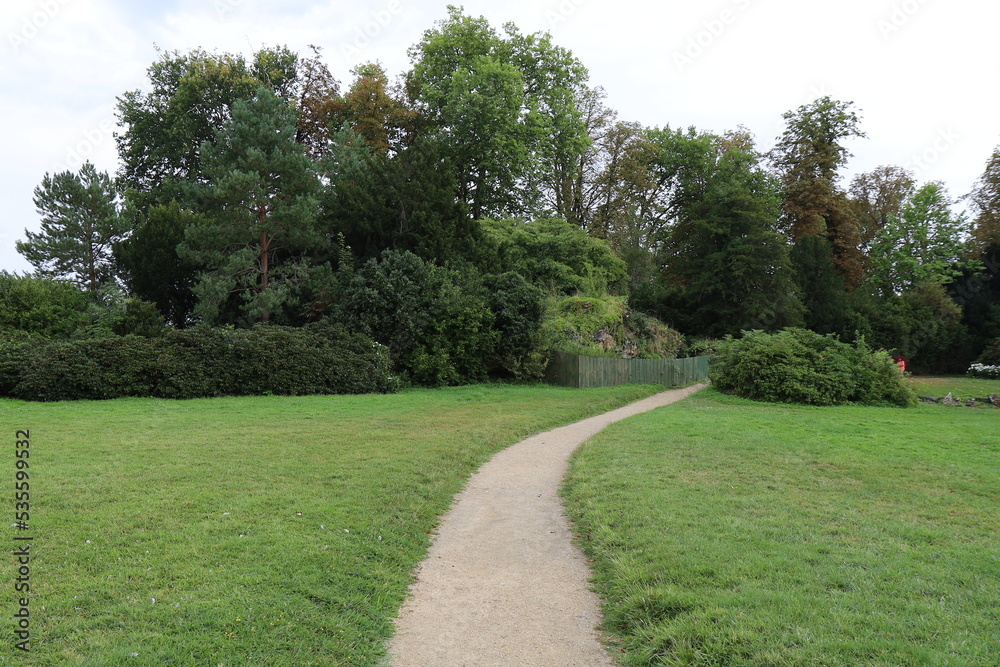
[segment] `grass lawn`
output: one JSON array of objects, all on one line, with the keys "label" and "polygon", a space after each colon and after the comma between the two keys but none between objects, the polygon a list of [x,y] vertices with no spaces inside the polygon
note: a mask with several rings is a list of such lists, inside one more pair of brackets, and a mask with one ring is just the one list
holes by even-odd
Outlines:
[{"label": "grass lawn", "polygon": [[914,376],[910,379],[918,395],[940,398],[951,392],[956,398],[965,399],[979,397],[987,397],[994,393],[1000,394],[1000,380],[979,379],[960,375],[954,376]]},{"label": "grass lawn", "polygon": [[[955,665],[1000,665],[1000,410],[923,405],[912,409],[846,407],[824,408],[754,403],[706,390],[683,402],[612,425],[577,451],[563,492],[583,546],[595,561],[597,589],[605,601],[606,631],[617,644],[625,665]],[[975,385],[975,392],[989,394],[991,388]]]},{"label": "grass lawn", "polygon": [[[388,396],[230,398],[183,401],[143,399],[45,404],[0,400],[0,418],[8,437],[7,509],[12,520],[15,429],[31,429],[31,650],[26,658],[13,647],[14,560],[7,557],[0,611],[8,619],[0,646],[0,664],[65,665],[305,665],[378,664],[415,565],[424,556],[437,520],[471,473],[497,451],[530,434],[623,405],[658,390],[650,386],[590,390],[486,385],[440,390],[416,390]],[[14,545],[11,527],[5,550]]]}]

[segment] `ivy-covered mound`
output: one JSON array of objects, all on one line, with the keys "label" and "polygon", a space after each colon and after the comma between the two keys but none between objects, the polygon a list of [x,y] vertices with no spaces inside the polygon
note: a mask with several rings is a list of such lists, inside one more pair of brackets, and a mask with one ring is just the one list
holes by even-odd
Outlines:
[{"label": "ivy-covered mound", "polygon": [[724,392],[759,401],[829,405],[848,404],[914,406],[918,401],[917,396],[887,352],[870,350],[862,340],[853,346],[842,342],[832,336],[824,336],[805,329],[788,329],[771,334],[760,331],[745,332],[742,339],[727,337],[720,345],[713,361],[709,376],[715,387]]},{"label": "ivy-covered mound", "polygon": [[680,333],[668,327],[655,318],[630,309],[624,296],[565,296],[553,297],[548,300],[541,333],[549,348],[573,354],[625,358],[676,358],[684,343]]},{"label": "ivy-covered mound", "polygon": [[9,332],[0,337],[0,395],[26,400],[45,401],[134,397],[193,398],[218,396],[389,393],[396,391],[400,383],[393,374],[388,349],[365,336],[324,324],[300,328],[263,325],[247,330],[201,327],[185,330],[168,330],[163,336],[148,338],[133,335],[54,341],[48,341],[19,332]]}]

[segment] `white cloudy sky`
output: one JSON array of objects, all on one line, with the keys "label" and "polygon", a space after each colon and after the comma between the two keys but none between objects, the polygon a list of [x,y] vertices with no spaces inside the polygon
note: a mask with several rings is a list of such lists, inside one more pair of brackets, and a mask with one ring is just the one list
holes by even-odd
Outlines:
[{"label": "white cloudy sky", "polygon": [[[996,77],[1000,56],[995,46],[1000,5],[970,0],[706,0],[700,3],[671,0],[507,0],[502,3],[479,0],[454,1],[470,14],[486,16],[496,28],[511,20],[524,32],[551,31],[556,43],[572,50],[591,71],[591,84],[604,86],[621,118],[653,126],[691,126],[719,132],[744,124],[756,135],[761,149],[769,149],[782,129],[781,114],[823,95],[855,102],[869,138],[851,142],[852,158],[846,177],[888,163],[916,170],[919,180],[943,180],[956,197],[968,193],[1000,138]],[[112,173],[118,168],[114,141],[116,96],[146,86],[145,68],[157,58],[154,47],[184,51],[195,47],[248,54],[262,46],[285,45],[304,54],[311,43],[322,47],[331,70],[344,82],[353,66],[366,61],[380,60],[393,75],[409,67],[406,52],[435,21],[445,17],[447,0],[166,0],[153,3],[125,0],[5,0],[0,17],[0,126],[6,129],[0,177],[0,270],[31,270],[13,247],[25,230],[39,228],[31,194],[46,172],[78,167],[83,158]]]}]

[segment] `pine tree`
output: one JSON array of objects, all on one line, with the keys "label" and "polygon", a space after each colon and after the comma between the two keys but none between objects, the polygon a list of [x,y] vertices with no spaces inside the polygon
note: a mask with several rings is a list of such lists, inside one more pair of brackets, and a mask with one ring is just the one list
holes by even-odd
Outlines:
[{"label": "pine tree", "polygon": [[118,212],[116,188],[105,172],[98,173],[94,165],[87,161],[78,174],[67,171],[53,175],[45,174],[42,183],[34,190],[34,202],[42,219],[40,233],[25,231],[27,240],[16,242],[16,248],[35,268],[39,275],[76,281],[94,294],[105,283],[113,279],[112,245],[126,234],[127,228]]},{"label": "pine tree", "polygon": [[238,296],[241,302],[235,306],[246,318],[269,322],[274,311],[289,304],[296,286],[305,280],[311,266],[309,254],[325,243],[316,226],[318,180],[303,146],[295,141],[296,117],[291,108],[266,87],[260,87],[252,100],[234,104],[232,118],[218,133],[214,144],[202,144],[207,182],[205,196],[211,207],[205,223],[187,227],[181,255],[206,267],[195,289],[199,302],[194,314],[208,321],[218,321],[221,309]]}]

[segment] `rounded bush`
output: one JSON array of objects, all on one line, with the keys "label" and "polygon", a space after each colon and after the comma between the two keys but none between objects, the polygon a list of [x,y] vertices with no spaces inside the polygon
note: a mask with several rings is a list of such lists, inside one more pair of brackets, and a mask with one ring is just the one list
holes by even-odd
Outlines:
[{"label": "rounded bush", "polygon": [[917,397],[887,353],[870,351],[862,340],[852,347],[831,336],[824,336],[804,329],[787,329],[771,334],[760,331],[745,332],[742,339],[727,338],[720,344],[709,373],[710,379],[719,390],[753,400],[820,405],[858,404],[911,406],[917,404]]}]

